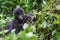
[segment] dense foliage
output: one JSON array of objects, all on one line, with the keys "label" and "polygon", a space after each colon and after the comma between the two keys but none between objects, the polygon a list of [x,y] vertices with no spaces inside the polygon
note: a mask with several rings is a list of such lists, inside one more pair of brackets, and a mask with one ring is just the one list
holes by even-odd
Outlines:
[{"label": "dense foliage", "polygon": [[[13,15],[13,9],[17,7],[18,6],[22,7],[25,11],[27,13],[29,13],[29,11],[36,8],[40,8],[41,10],[39,13],[39,17],[38,18],[35,22],[31,23],[25,23],[23,27],[27,27],[28,28],[24,28],[24,32],[23,30],[18,34],[17,35],[13,32],[15,31],[13,29],[10,34],[2,38],[0,38],[0,40],[39,40],[37,39],[42,40],[50,40],[48,39],[53,40],[60,40],[60,13],[59,15],[60,11],[59,13],[60,9],[60,0],[0,0],[0,27],[4,27],[7,23],[8,25],[8,22],[12,20],[14,18]],[[37,15],[35,13],[37,12],[35,11],[34,10],[34,15]],[[0,33],[4,34],[4,30],[1,32]]]}]

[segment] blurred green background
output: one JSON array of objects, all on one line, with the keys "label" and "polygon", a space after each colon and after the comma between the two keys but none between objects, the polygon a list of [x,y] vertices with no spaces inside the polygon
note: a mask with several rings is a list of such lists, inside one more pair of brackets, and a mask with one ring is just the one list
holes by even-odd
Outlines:
[{"label": "blurred green background", "polygon": [[[40,15],[37,20],[33,23],[27,23],[25,26],[27,25],[28,27],[26,29],[25,28],[23,32],[22,30],[19,34],[15,35],[14,31],[12,32],[8,35],[2,38],[0,38],[0,40],[60,40],[60,0],[0,0],[0,27],[4,27],[7,23],[8,25],[8,22],[14,19],[13,12],[14,9],[18,6],[22,7],[24,10],[26,14],[27,12],[27,15],[30,11],[31,10],[38,8],[40,9],[40,13],[39,11]],[[1,33],[4,34],[4,32]]]}]

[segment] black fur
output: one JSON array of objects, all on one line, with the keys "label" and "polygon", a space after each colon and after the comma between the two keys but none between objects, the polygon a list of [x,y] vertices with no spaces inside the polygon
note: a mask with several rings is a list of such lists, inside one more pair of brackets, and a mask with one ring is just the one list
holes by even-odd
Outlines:
[{"label": "black fur", "polygon": [[24,11],[21,7],[19,8],[15,8],[13,12],[14,16],[14,19],[7,24],[4,28],[4,30],[10,30],[6,33],[4,34],[6,35],[10,33],[12,29],[16,29],[15,30],[16,35],[18,33],[22,30],[23,30],[23,27],[24,23],[28,22],[29,20],[29,22],[34,19],[30,16],[32,15],[27,14],[26,15]]}]

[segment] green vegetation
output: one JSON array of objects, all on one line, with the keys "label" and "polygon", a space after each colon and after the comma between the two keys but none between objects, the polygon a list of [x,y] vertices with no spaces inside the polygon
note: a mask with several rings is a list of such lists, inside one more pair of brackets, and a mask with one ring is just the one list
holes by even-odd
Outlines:
[{"label": "green vegetation", "polygon": [[[28,26],[25,30],[24,28],[24,32],[23,30],[18,34],[16,35],[13,29],[12,32],[8,35],[4,36],[6,37],[0,38],[0,40],[39,40],[37,39],[42,40],[50,40],[48,39],[53,40],[60,40],[60,0],[37,0],[39,1],[35,0],[0,0],[0,26],[3,27],[7,24],[8,24],[8,22],[12,20],[14,18],[13,15],[13,9],[17,7],[18,6],[22,7],[26,13],[30,13],[28,12],[32,9],[34,9],[34,6],[36,8],[40,8],[41,10],[39,13],[40,15],[36,21],[32,23],[28,23],[24,26]],[[34,15],[38,13],[37,12],[33,10],[34,13]],[[4,34],[4,31],[2,31],[2,34]]]}]

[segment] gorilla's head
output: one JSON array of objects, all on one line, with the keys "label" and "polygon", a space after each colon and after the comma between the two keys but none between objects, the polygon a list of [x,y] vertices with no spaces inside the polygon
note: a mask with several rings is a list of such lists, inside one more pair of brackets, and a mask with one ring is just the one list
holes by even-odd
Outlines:
[{"label": "gorilla's head", "polygon": [[13,12],[14,16],[16,19],[23,20],[23,17],[25,13],[24,11],[20,6],[19,8],[15,8]]}]

